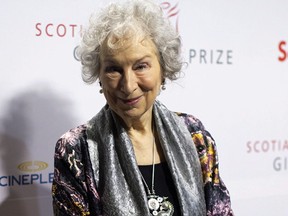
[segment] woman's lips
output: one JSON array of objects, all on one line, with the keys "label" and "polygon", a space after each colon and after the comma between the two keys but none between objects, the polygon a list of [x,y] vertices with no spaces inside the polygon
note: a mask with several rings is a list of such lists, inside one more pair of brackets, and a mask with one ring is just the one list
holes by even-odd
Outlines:
[{"label": "woman's lips", "polygon": [[121,99],[123,103],[130,106],[133,105],[137,104],[141,97],[141,96],[138,97],[130,99]]}]

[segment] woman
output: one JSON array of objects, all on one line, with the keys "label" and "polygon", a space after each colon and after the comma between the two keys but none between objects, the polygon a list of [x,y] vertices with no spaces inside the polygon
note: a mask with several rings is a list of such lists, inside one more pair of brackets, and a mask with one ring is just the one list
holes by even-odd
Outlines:
[{"label": "woman", "polygon": [[163,16],[160,8],[151,2],[134,0],[119,4],[111,4],[90,20],[90,26],[83,36],[82,43],[78,51],[83,65],[83,79],[88,83],[93,83],[98,79],[107,103],[97,115],[87,123],[69,131],[60,138],[56,145],[54,182],[52,187],[54,215],[131,215],[135,216],[158,215],[233,215],[230,205],[229,193],[220,178],[218,172],[218,163],[214,140],[204,128],[200,121],[190,115],[170,112],[164,105],[155,99],[160,91],[165,89],[165,79],[175,80],[181,69],[182,63],[180,57],[180,37]]}]

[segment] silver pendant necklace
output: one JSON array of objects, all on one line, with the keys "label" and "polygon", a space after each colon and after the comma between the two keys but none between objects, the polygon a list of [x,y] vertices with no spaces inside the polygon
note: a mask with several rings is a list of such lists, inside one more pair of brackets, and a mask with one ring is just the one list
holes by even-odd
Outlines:
[{"label": "silver pendant necklace", "polygon": [[147,197],[149,210],[151,215],[156,216],[172,216],[174,212],[174,208],[173,204],[169,201],[168,202],[168,197],[164,197],[156,195],[154,187],[155,173],[155,144],[154,131],[152,126],[153,138],[153,156],[152,167],[151,192],[150,190],[141,172],[140,172],[142,180],[146,188],[147,192]]}]

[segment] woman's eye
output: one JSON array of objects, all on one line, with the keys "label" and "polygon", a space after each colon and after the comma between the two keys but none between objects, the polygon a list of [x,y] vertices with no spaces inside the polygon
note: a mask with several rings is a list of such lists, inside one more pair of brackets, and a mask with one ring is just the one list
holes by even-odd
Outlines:
[{"label": "woman's eye", "polygon": [[135,69],[137,70],[141,70],[140,71],[148,68],[148,65],[146,63],[142,63],[137,65],[136,65]]},{"label": "woman's eye", "polygon": [[121,72],[121,68],[116,66],[108,66],[105,68],[105,72],[110,73],[117,72]]}]

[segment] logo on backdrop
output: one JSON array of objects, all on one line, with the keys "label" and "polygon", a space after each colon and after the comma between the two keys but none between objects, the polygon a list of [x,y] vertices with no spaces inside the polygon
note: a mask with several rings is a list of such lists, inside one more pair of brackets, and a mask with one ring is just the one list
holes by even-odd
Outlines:
[{"label": "logo on backdrop", "polygon": [[41,161],[26,161],[28,162],[24,162],[20,164],[19,164],[17,168],[21,171],[28,172],[36,172],[46,169],[48,166],[49,165],[45,162]]},{"label": "logo on backdrop", "polygon": [[17,169],[22,173],[20,174],[15,174],[0,176],[0,187],[22,186],[26,185],[41,184],[51,184],[53,180],[54,175],[53,171],[52,173],[43,172],[44,170],[48,168],[48,163],[41,161],[27,161],[20,163],[17,167]]},{"label": "logo on backdrop", "polygon": [[281,62],[288,61],[288,51],[287,42],[285,41],[280,41],[278,45],[279,54],[278,59]]},{"label": "logo on backdrop", "polygon": [[[175,25],[175,29],[178,31],[179,30],[178,25],[179,20],[178,17],[179,13],[178,2],[174,4],[171,3],[167,1],[165,1],[160,3],[160,7],[161,7],[163,11],[165,16],[169,19],[171,23]],[[77,61],[80,61],[79,57],[77,55],[77,50],[78,46],[77,45],[74,49],[73,53],[74,57]],[[82,29],[82,25],[81,28],[81,33],[83,32]]]},{"label": "logo on backdrop", "polygon": [[189,63],[192,64],[212,65],[232,65],[233,63],[233,50],[227,49],[190,49],[189,52]]},{"label": "logo on backdrop", "polygon": [[[190,64],[213,65],[233,65],[233,50],[229,49],[203,49],[189,49],[188,58]],[[82,37],[83,31],[83,26],[80,24],[70,23],[45,23],[39,22],[35,24],[35,37],[56,38],[73,38],[78,36]],[[178,32],[179,30],[179,15],[180,11],[179,6],[179,2],[166,1],[162,1],[159,5],[163,10],[164,14],[171,22],[175,27]],[[286,44],[286,42],[279,44],[279,51],[283,54],[279,58],[280,61],[284,61],[286,58],[286,53],[284,49]],[[77,46],[73,49],[73,55],[76,60],[79,61],[79,59],[76,54]]]},{"label": "logo on backdrop", "polygon": [[[50,23],[43,23],[39,22],[35,24],[35,35],[36,37],[53,38],[73,38],[77,36],[78,36],[82,37],[83,31],[83,26],[78,24]],[[76,60],[79,61],[79,60],[76,55],[76,52],[77,46],[76,46],[73,51],[73,55]]]},{"label": "logo on backdrop", "polygon": [[[192,64],[201,64],[206,65],[210,64],[215,65],[232,65],[233,63],[233,50],[229,49],[225,50],[226,49],[189,49],[189,63]],[[167,1],[160,3],[161,8],[162,8],[164,13],[168,19],[170,19],[171,23],[175,25],[176,30],[179,31],[179,14],[180,10],[178,6],[179,6],[179,2],[173,4]]]},{"label": "logo on backdrop", "polygon": [[69,38],[67,37],[73,38],[77,35],[79,35],[81,36],[83,31],[82,29],[82,25],[74,24],[54,23],[42,23],[40,22],[35,24],[35,36],[38,37],[44,37],[53,38],[51,37],[58,38]]},{"label": "logo on backdrop", "polygon": [[249,141],[246,143],[247,151],[248,154],[252,154],[257,155],[255,154],[262,155],[273,155],[273,158],[271,162],[271,168],[275,171],[288,171],[288,157],[282,155],[288,153],[288,139],[280,140],[275,140],[259,140]]},{"label": "logo on backdrop", "polygon": [[178,33],[179,30],[179,24],[178,26],[179,18],[178,20],[179,16],[178,17],[180,10],[178,8],[178,2],[174,4],[172,4],[169,2],[165,1],[165,2],[160,3],[160,7],[161,7],[165,15],[170,21],[171,23],[175,25],[175,29],[176,29]]},{"label": "logo on backdrop", "polygon": [[[189,49],[188,57],[189,61],[190,64],[215,65],[232,65],[233,63],[233,50],[229,49]],[[160,3],[160,5],[162,8],[164,13],[169,20],[174,24],[177,31],[179,31],[179,14],[180,10],[178,6],[179,2],[173,4],[167,1]]]}]

